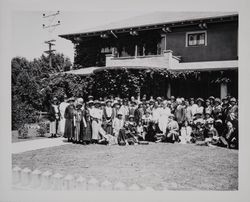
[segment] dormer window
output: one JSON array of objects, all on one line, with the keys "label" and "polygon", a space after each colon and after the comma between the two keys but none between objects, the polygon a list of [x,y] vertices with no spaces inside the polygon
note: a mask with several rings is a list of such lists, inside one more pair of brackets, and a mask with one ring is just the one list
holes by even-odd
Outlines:
[{"label": "dormer window", "polygon": [[197,32],[187,32],[186,35],[186,47],[190,47],[205,46],[207,45],[207,32],[205,31],[199,31]]}]

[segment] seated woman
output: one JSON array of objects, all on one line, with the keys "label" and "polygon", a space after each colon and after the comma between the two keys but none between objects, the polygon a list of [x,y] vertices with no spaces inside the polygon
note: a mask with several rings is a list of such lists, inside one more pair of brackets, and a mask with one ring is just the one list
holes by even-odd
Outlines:
[{"label": "seated woman", "polygon": [[223,133],[222,137],[221,135],[220,138],[220,145],[222,146],[226,146],[228,148],[232,148],[237,149],[238,147],[238,134],[237,130],[229,120],[227,123],[227,127]]},{"label": "seated woman", "polygon": [[137,140],[145,140],[145,131],[144,126],[143,126],[141,121],[140,120],[136,128],[136,136]]},{"label": "seated woman", "polygon": [[124,128],[122,129],[120,129],[118,137],[118,144],[121,145],[128,145],[137,144],[138,142],[136,138],[136,128],[137,126],[134,120],[134,116],[132,115],[129,116],[129,121],[125,122]]},{"label": "seated woman", "polygon": [[117,143],[117,139],[121,129],[123,129],[124,125],[124,121],[123,116],[121,112],[118,112],[117,117],[115,117],[113,122],[112,125],[113,130],[113,134],[116,140]]},{"label": "seated woman", "polygon": [[145,134],[145,140],[147,141],[151,141],[155,142],[157,140],[156,136],[157,132],[158,134],[160,130],[158,127],[158,124],[154,124],[156,123],[154,121],[150,121],[149,123],[147,132]]},{"label": "seated woman", "polygon": [[219,142],[219,136],[217,131],[214,127],[213,122],[214,124],[214,120],[211,118],[207,120],[207,122],[204,132],[205,140],[198,145],[212,146],[217,145]]},{"label": "seated woman", "polygon": [[188,121],[187,120],[183,122],[180,132],[180,137],[179,135],[180,143],[182,144],[191,143],[192,136],[191,138],[192,130],[192,128],[188,125]]},{"label": "seated woman", "polygon": [[204,133],[204,125],[202,120],[197,120],[194,125],[191,136],[192,136],[191,142],[193,143],[197,143],[202,142],[205,140]]},{"label": "seated woman", "polygon": [[166,132],[167,133],[160,137],[157,136],[158,140],[155,142],[169,142],[174,143],[174,142],[179,140],[179,126],[177,122],[177,121],[174,120],[174,116],[175,115],[171,114],[169,116],[169,121],[167,125]]},{"label": "seated woman", "polygon": [[166,137],[165,141],[173,143],[177,141],[179,141],[179,126],[177,122],[177,121],[174,120],[174,115],[172,114],[170,114],[169,119],[168,125],[166,131]]}]

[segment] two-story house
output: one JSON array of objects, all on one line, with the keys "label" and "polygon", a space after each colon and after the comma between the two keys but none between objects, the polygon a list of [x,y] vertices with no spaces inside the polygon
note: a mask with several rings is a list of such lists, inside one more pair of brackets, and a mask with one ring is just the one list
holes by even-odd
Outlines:
[{"label": "two-story house", "polygon": [[224,97],[229,94],[238,98],[238,14],[235,12],[158,12],[136,17],[87,30],[80,31],[77,33],[64,34],[59,36],[74,42],[75,48],[75,63],[84,67],[80,70],[75,70],[80,74],[88,74],[97,69],[113,68],[117,67],[134,68],[165,68],[171,71],[198,71],[200,74],[197,80],[173,80],[164,84],[163,88],[166,96],[174,95],[177,96],[192,97],[213,95],[219,97]]}]

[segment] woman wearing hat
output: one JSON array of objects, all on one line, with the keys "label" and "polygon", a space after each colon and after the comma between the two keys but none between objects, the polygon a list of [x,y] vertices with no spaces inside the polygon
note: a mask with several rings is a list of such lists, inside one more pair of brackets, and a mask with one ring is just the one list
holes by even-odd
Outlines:
[{"label": "woman wearing hat", "polygon": [[238,126],[235,124],[238,124],[238,105],[236,104],[236,100],[234,97],[230,99],[230,104],[227,116],[227,120],[232,122],[235,128],[236,127]]},{"label": "woman wearing hat", "polygon": [[142,117],[144,113],[143,106],[143,105],[140,101],[138,104],[138,108],[135,110],[134,115],[134,119],[137,125],[139,122],[140,121],[142,121]]},{"label": "woman wearing hat", "polygon": [[60,125],[60,132],[63,136],[64,135],[65,125],[65,120],[64,116],[66,108],[69,104],[67,101],[67,97],[68,96],[64,95],[64,101],[60,103],[59,107],[60,115],[61,115],[60,118],[59,127]]},{"label": "woman wearing hat", "polygon": [[64,137],[69,139],[68,140],[68,141],[72,141],[74,136],[74,120],[75,108],[74,104],[75,100],[74,98],[69,98],[68,101],[69,105],[66,107],[64,116],[65,120],[65,126]]},{"label": "woman wearing hat", "polygon": [[114,117],[114,112],[111,106],[111,100],[107,99],[109,100],[106,100],[106,105],[103,110],[103,123],[104,129],[107,133],[108,134],[112,135],[113,133],[112,125],[112,121]]},{"label": "woman wearing hat", "polygon": [[198,98],[196,102],[197,102],[197,106],[196,113],[198,113],[202,114],[203,117],[204,113],[204,107],[202,105],[204,101],[202,98]]},{"label": "woman wearing hat", "polygon": [[159,124],[158,122],[159,128],[162,132],[164,135],[166,132],[166,127],[167,129],[169,115],[171,114],[171,111],[169,107],[167,107],[167,102],[165,101],[162,103],[163,107],[159,108]]},{"label": "woman wearing hat", "polygon": [[213,116],[215,120],[222,119],[222,111],[221,102],[219,98],[216,98],[214,102],[213,115]]},{"label": "woman wearing hat", "polygon": [[57,137],[57,136],[59,129],[60,113],[58,103],[58,101],[56,97],[54,97],[52,103],[49,108],[49,112],[48,115],[49,113],[50,126],[50,130],[51,138]]},{"label": "woman wearing hat", "polygon": [[198,105],[196,104],[194,98],[190,98],[190,103],[192,114],[192,119],[194,119],[194,117],[197,112]]},{"label": "woman wearing hat", "polygon": [[137,127],[136,129],[137,125],[136,122],[134,120],[134,116],[132,115],[129,116],[129,121],[126,122],[124,126],[125,130],[125,135],[126,143],[130,145],[133,144],[137,144],[138,142],[136,138],[137,132]]},{"label": "woman wearing hat", "polygon": [[73,140],[74,143],[78,143],[83,140],[83,134],[85,131],[86,125],[87,127],[86,123],[83,110],[82,111],[83,102],[82,104],[81,100],[77,100],[75,112],[74,117],[75,115],[75,134]]},{"label": "woman wearing hat", "polygon": [[100,103],[97,99],[95,102],[94,100],[94,108],[92,109],[90,114],[92,118],[92,141],[93,143],[97,143],[100,138],[99,136],[99,132],[102,122],[102,111],[98,108],[100,107]]},{"label": "woman wearing hat", "polygon": [[212,118],[208,119],[207,122],[206,127],[204,132],[205,140],[205,144],[208,146],[210,146],[218,144],[219,140],[219,136],[217,131],[214,127],[214,119]]},{"label": "woman wearing hat", "polygon": [[84,128],[83,137],[83,144],[89,144],[91,142],[92,138],[92,123],[89,110],[87,107],[85,110],[84,116],[86,117],[84,117],[86,122],[86,127]]},{"label": "woman wearing hat", "polygon": [[178,122],[173,119],[175,118],[173,114],[170,114],[169,118],[169,122],[166,130],[166,141],[173,143],[179,140],[179,127]]},{"label": "woman wearing hat", "polygon": [[124,115],[120,112],[119,111],[117,117],[114,118],[112,125],[113,130],[113,134],[116,138],[117,140],[120,131],[124,126],[124,120],[122,116]]}]

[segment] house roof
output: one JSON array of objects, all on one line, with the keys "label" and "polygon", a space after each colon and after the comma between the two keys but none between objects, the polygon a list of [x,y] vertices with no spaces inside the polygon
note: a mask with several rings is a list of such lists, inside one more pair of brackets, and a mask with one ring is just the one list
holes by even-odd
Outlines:
[{"label": "house roof", "polygon": [[112,30],[124,29],[129,28],[134,28],[143,26],[158,25],[162,24],[175,23],[188,21],[192,21],[204,19],[208,19],[224,17],[235,16],[239,14],[236,12],[153,12],[155,13],[150,13],[148,14],[130,18],[123,20],[115,22],[100,26],[95,27],[88,29],[79,30],[78,32],[71,33],[59,35],[59,36],[64,37],[72,35],[83,34],[98,32],[102,32]]}]

